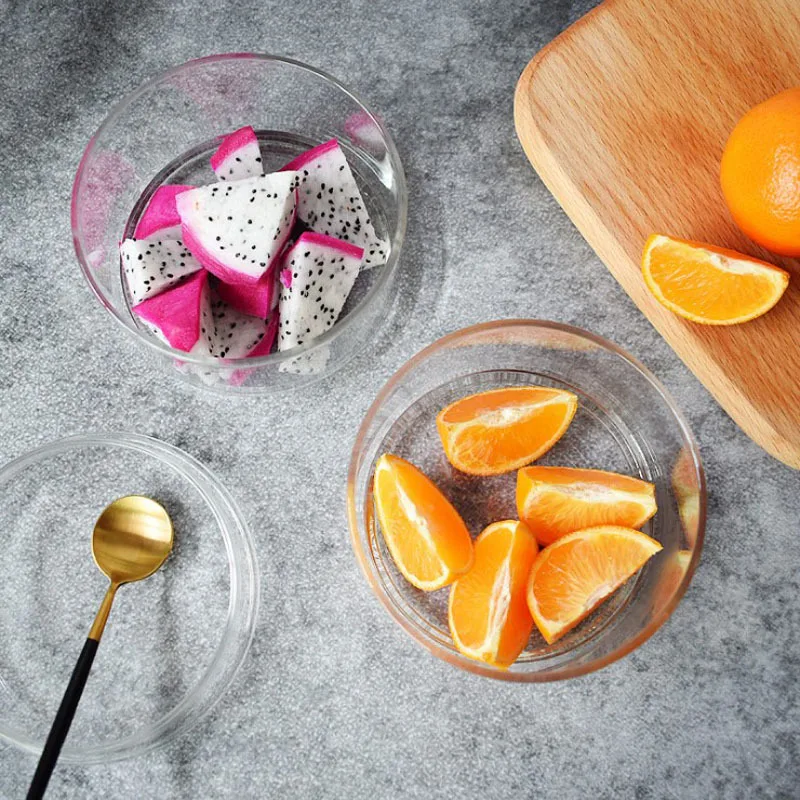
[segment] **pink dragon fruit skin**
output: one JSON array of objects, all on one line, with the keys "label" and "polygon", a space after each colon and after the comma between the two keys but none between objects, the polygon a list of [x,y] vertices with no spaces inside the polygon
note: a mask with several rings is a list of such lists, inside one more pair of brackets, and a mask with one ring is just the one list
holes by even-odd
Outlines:
[{"label": "pink dragon fruit skin", "polygon": [[319,336],[332,327],[342,310],[358,274],[364,252],[362,248],[332,237],[312,232],[306,232],[301,235],[293,246],[284,254],[285,271],[290,270],[290,279],[288,287],[283,279],[279,304],[279,336],[278,349],[282,351],[305,344]]},{"label": "pink dragon fruit skin", "polygon": [[343,240],[363,249],[364,253],[362,268],[366,269],[384,263],[388,257],[389,245],[377,235],[362,197],[345,155],[336,139],[332,139],[301,154],[281,169],[297,173],[298,202],[297,216],[313,231]]},{"label": "pink dragon fruit skin", "polygon": [[133,312],[152,327],[153,332],[175,349],[185,352],[207,352],[209,339],[213,322],[210,305],[208,274],[205,270],[200,270],[178,285],[135,306]]},{"label": "pink dragon fruit skin", "polygon": [[216,183],[178,194],[176,201],[182,224],[182,241],[203,266],[226,284],[255,284],[278,258],[290,234],[295,219],[297,196],[294,185],[297,175],[287,172],[255,177],[227,184]]},{"label": "pink dragon fruit skin", "polygon": [[220,181],[236,181],[251,177],[263,175],[262,159],[258,140],[252,127],[246,126],[226,136],[210,160],[211,166]]},{"label": "pink dragon fruit skin", "polygon": [[169,185],[161,185],[154,193],[145,211],[139,219],[134,234],[135,239],[145,239],[159,232],[161,239],[180,239],[181,233],[181,221],[176,208],[176,195],[196,187],[185,185]]},{"label": "pink dragon fruit skin", "polygon": [[220,283],[217,289],[218,296],[235,309],[245,314],[264,320],[277,305],[279,295],[276,277],[276,266],[274,263],[256,284],[232,284]]}]

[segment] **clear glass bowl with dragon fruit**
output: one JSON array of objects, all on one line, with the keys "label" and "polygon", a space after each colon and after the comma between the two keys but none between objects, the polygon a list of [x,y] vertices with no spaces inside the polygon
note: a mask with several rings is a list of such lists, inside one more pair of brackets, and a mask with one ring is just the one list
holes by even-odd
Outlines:
[{"label": "clear glass bowl with dragon fruit", "polygon": [[372,341],[391,313],[394,283],[406,224],[407,194],[402,166],[394,144],[380,119],[337,80],[307,65],[284,58],[254,54],[226,54],[194,60],[156,76],[118,103],[89,142],[76,175],[72,199],[72,227],[77,258],[91,289],[113,318],[157,361],[185,381],[220,392],[262,393],[300,387],[327,377]]}]

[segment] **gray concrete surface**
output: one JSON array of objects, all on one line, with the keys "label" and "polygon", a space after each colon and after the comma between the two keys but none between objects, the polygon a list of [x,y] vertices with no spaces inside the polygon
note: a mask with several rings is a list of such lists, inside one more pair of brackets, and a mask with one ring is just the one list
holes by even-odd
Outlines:
[{"label": "gray concrete surface", "polygon": [[[393,2],[272,2],[261,0],[47,3],[0,0],[0,139],[3,155],[0,231],[0,457],[4,461],[54,437],[97,428],[146,432],[184,448],[212,467],[239,500],[253,527],[263,579],[262,608],[253,649],[236,683],[208,718],[185,737],[159,751],[111,765],[60,768],[52,782],[53,798],[559,798],[715,798],[800,797],[800,717],[797,675],[800,667],[799,476],[766,455],[741,433],[634,307],[532,172],[513,133],[512,96],[517,77],[532,54],[590,8],[591,0]],[[346,464],[357,426],[380,385],[413,353],[446,332],[487,319],[513,316],[550,318],[587,327],[627,348],[659,375],[684,410],[702,446],[709,484],[709,520],[704,558],[688,595],[662,630],[633,655],[588,678],[545,686],[504,685],[460,673],[413,645],[374,599],[359,573],[348,542],[344,502]],[[324,386],[276,401],[227,399],[196,393],[150,367],[90,294],[78,270],[70,241],[69,202],[72,179],[84,146],[114,100],[156,71],[214,51],[277,52],[312,63],[342,78],[382,113],[400,148],[411,192],[410,220],[399,291],[400,321],[369,351]],[[36,761],[32,757],[0,744],[0,798],[22,798]],[[404,292],[416,274],[420,292]]]}]

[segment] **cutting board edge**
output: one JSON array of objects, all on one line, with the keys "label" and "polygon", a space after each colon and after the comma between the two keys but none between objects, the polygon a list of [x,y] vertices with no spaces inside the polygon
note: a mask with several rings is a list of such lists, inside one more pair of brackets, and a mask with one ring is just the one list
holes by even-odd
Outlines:
[{"label": "cutting board edge", "polygon": [[[702,355],[682,346],[680,337],[673,339],[664,328],[670,323],[660,318],[669,313],[645,292],[643,280],[641,288],[629,285],[612,265],[622,259],[636,267],[630,274],[640,273],[640,266],[631,258],[613,236],[601,236],[592,230],[606,229],[582,194],[562,169],[546,144],[544,135],[521,97],[529,94],[537,71],[563,38],[570,36],[576,27],[585,23],[616,1],[606,0],[537,52],[522,72],[517,84],[514,97],[514,114],[517,136],[528,159],[545,185],[584,238],[648,320],[700,382],[748,437],[769,454],[790,468],[800,471],[800,439],[793,443],[780,435],[741,389],[718,368],[713,360],[703,360]],[[571,197],[573,202],[565,202],[564,197]]]}]

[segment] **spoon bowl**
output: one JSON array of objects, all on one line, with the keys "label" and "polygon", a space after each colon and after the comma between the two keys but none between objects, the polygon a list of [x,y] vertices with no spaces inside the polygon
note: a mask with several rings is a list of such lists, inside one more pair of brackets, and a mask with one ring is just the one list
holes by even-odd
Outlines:
[{"label": "spoon bowl", "polygon": [[144,579],[158,570],[172,550],[174,532],[170,517],[162,506],[150,498],[139,496],[126,496],[113,501],[102,513],[95,524],[92,541],[92,553],[97,566],[112,582],[118,585]]}]

